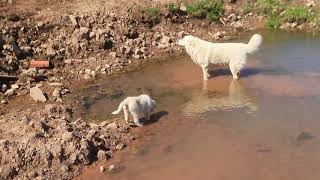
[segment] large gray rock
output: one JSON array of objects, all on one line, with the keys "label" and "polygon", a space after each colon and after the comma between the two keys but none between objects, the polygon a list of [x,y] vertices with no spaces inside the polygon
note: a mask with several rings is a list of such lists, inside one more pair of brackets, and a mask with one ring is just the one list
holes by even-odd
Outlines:
[{"label": "large gray rock", "polygon": [[47,100],[41,89],[37,87],[34,87],[30,89],[30,95],[35,101],[46,102]]}]

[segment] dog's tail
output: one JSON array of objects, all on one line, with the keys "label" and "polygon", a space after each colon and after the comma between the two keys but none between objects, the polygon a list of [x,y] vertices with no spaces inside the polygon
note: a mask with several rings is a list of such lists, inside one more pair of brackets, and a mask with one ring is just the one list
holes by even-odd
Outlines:
[{"label": "dog's tail", "polygon": [[262,39],[262,36],[259,34],[254,34],[251,38],[248,44],[248,48],[247,53],[252,53],[256,52],[259,48],[260,44],[261,45],[263,37]]},{"label": "dog's tail", "polygon": [[117,115],[115,114],[119,114],[121,110],[122,110],[124,105],[125,105],[125,101],[126,100],[122,101],[119,105],[118,109],[115,111],[110,114],[112,114]]}]

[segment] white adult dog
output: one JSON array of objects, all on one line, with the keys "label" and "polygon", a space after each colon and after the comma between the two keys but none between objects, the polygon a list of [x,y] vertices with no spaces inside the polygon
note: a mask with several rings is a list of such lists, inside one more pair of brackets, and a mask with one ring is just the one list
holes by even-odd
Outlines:
[{"label": "white adult dog", "polygon": [[209,64],[228,64],[234,80],[235,79],[238,79],[238,75],[239,73],[246,63],[246,56],[257,51],[262,42],[262,36],[258,34],[254,34],[251,38],[248,44],[242,43],[212,43],[195,37],[190,35],[186,36],[181,39],[177,41],[177,44],[184,46],[187,52],[195,63],[201,66],[203,73],[203,79],[208,81],[208,68]]},{"label": "white adult dog", "polygon": [[144,118],[146,118],[146,120],[150,120],[150,116],[156,107],[156,103],[155,100],[151,99],[150,96],[143,94],[142,95],[134,97],[128,97],[121,102],[117,110],[111,113],[114,114],[119,114],[122,109],[123,109],[125,117],[126,122],[130,123],[129,122],[129,115],[128,113],[130,112],[136,125],[141,127],[144,124],[140,123],[139,119]]}]

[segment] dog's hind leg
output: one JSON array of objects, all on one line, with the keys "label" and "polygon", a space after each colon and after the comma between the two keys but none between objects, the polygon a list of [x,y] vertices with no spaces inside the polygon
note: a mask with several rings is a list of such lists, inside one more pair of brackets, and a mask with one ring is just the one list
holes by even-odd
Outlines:
[{"label": "dog's hind leg", "polygon": [[128,110],[127,106],[124,106],[123,108],[125,119],[126,122],[129,123],[129,117]]}]

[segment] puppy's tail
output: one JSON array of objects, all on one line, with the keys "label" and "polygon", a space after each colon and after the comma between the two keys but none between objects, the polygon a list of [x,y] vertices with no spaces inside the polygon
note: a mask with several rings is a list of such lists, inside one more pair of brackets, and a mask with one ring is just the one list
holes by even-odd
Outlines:
[{"label": "puppy's tail", "polygon": [[254,34],[251,38],[248,44],[247,54],[248,53],[252,53],[256,52],[259,48],[259,47],[261,44],[263,39],[261,35],[259,34]]},{"label": "puppy's tail", "polygon": [[125,101],[126,100],[122,101],[119,105],[118,109],[115,111],[110,114],[114,114],[115,115],[120,113],[123,108],[124,104],[125,106]]}]

